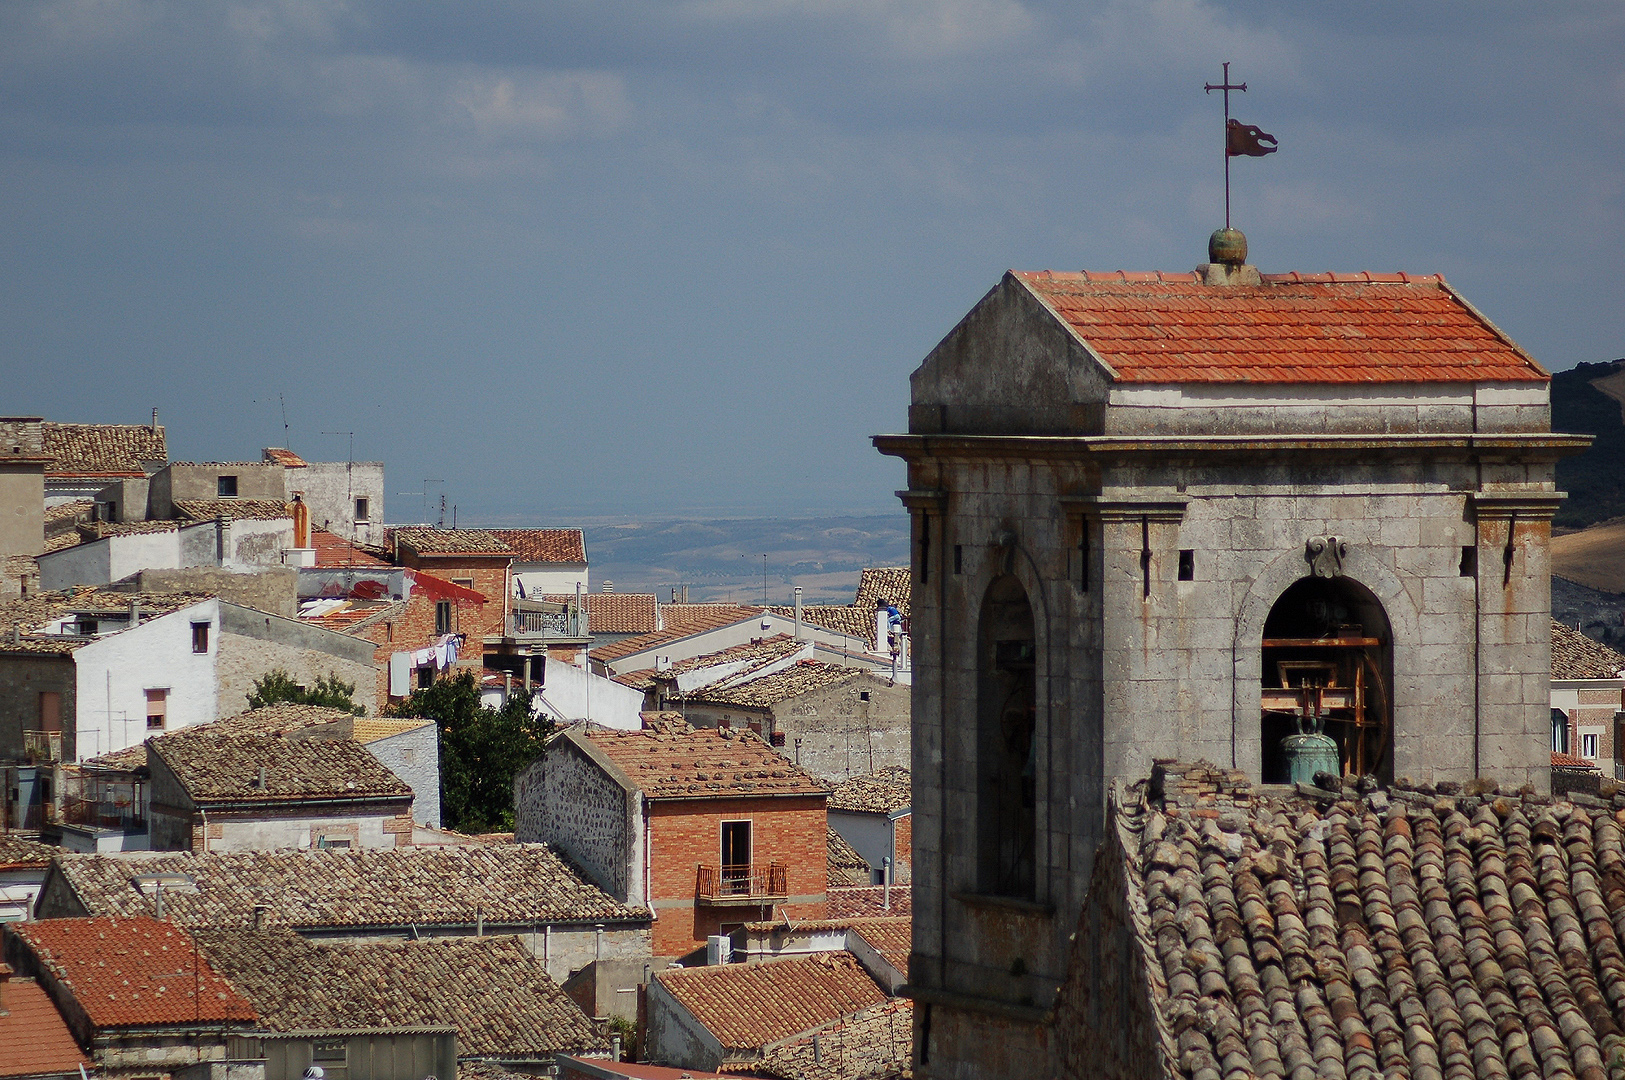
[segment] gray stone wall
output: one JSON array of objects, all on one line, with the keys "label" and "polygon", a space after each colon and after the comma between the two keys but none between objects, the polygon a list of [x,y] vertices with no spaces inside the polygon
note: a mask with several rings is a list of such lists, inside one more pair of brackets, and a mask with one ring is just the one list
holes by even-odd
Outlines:
[{"label": "gray stone wall", "polygon": [[605,891],[623,902],[642,903],[641,818],[637,793],[621,783],[567,732],[553,739],[544,755],[522,772],[515,782],[515,842],[544,842],[559,847]]},{"label": "gray stone wall", "polygon": [[217,662],[219,716],[232,716],[247,709],[247,697],[255,680],[274,668],[284,670],[299,684],[312,687],[318,678],[331,674],[356,686],[356,703],[373,712],[376,701],[370,692],[376,681],[373,643],[222,602]]},{"label": "gray stone wall", "polygon": [[76,673],[72,656],[17,652],[6,654],[6,641],[0,639],[0,760],[19,760],[23,753],[23,731],[40,729],[40,693],[48,692],[59,693],[63,743],[63,761],[76,761]]},{"label": "gray stone wall", "polygon": [[12,465],[0,459],[0,555],[37,555],[44,549],[44,482],[43,465],[38,462]]},{"label": "gray stone wall", "polygon": [[[383,540],[384,504],[384,462],[310,462],[305,467],[285,470],[285,498],[290,502],[296,492],[309,507],[313,526],[325,529],[345,538],[369,544],[380,544]],[[355,515],[355,501],[358,497],[367,500],[368,519],[358,524]]]},{"label": "gray stone wall", "polygon": [[418,728],[366,743],[365,748],[382,764],[408,785],[413,790],[412,821],[439,829],[441,825],[441,782],[438,731],[437,724],[430,722]]},{"label": "gray stone wall", "polygon": [[146,569],[119,584],[119,588],[134,592],[172,593],[181,592],[208,593],[235,604],[291,619],[297,616],[299,572],[293,568],[271,567],[252,572],[242,572],[211,566],[189,566],[178,569]]}]

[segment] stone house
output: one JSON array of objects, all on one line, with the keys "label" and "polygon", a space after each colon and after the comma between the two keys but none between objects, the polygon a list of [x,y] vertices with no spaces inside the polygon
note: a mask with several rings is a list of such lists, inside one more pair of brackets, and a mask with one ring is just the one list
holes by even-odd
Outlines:
[{"label": "stone house", "polygon": [[146,741],[150,791],[149,826],[152,849],[196,852],[328,848],[393,848],[412,844],[412,789],[358,743],[346,737],[323,733],[294,732],[290,736],[210,733],[205,730],[186,730]]},{"label": "stone house", "polygon": [[1507,793],[1490,780],[1381,787],[1371,782],[1261,789],[1236,769],[1168,762],[1135,784],[1113,783],[1106,836],[1070,951],[1070,970],[1047,1029],[1054,1055],[1041,1065],[991,1044],[986,1075],[1056,1075],[1076,1078],[1258,1076],[1605,1076],[1619,1061],[1617,904],[1608,899],[1623,859],[1618,821],[1625,797],[1555,799],[1528,789]]},{"label": "stone house", "polygon": [[363,687],[373,679],[373,647],[366,641],[208,596],[180,593],[129,594],[88,589],[38,594],[0,606],[0,746],[0,754],[20,759],[29,732],[60,732],[61,760],[76,761],[138,744],[150,736],[241,712],[255,679],[279,667],[307,686],[329,673]]},{"label": "stone house", "polygon": [[913,559],[915,895],[914,990],[927,1077],[995,1075],[991,1046],[1012,1063],[1037,1059],[1043,1013],[1054,1000],[1104,827],[1107,783],[1147,774],[1155,758],[1209,758],[1264,782],[1287,777],[1284,736],[1323,723],[1348,774],[1459,782],[1481,775],[1546,791],[1550,779],[1548,523],[1557,504],[1554,463],[1590,440],[1550,433],[1547,373],[1436,275],[1260,275],[1254,267],[1215,263],[1188,274],[1007,273],[913,373],[908,434],[876,436],[877,448],[907,461]]},{"label": "stone house", "polygon": [[149,477],[147,502],[144,514],[128,514],[123,520],[142,517],[153,520],[192,516],[202,509],[198,504],[240,500],[258,503],[286,504],[288,500],[284,466],[274,461],[254,462],[171,462]]},{"label": "stone house", "polygon": [[621,903],[647,905],[654,913],[653,953],[656,957],[677,958],[706,945],[708,938],[781,910],[796,918],[821,918],[825,913],[826,867],[825,785],[788,762],[756,735],[724,729],[693,729],[678,721],[657,721],[655,727],[635,732],[612,731],[581,724],[555,734],[544,755],[515,778],[516,839],[552,843]]},{"label": "stone house", "polygon": [[255,1009],[196,949],[186,932],[170,923],[147,917],[129,918],[53,919],[8,925],[4,929],[6,961],[19,972],[35,977],[63,1016],[79,1045],[88,1049],[100,1076],[137,1078],[177,1073],[203,1062],[225,1062],[230,1036],[253,1028]]},{"label": "stone house", "polygon": [[1552,753],[1576,756],[1608,777],[1618,779],[1625,775],[1625,764],[1621,760],[1621,749],[1625,747],[1625,737],[1621,733],[1621,724],[1625,722],[1625,655],[1553,620],[1551,627],[1551,702],[1553,726]]},{"label": "stone house", "polygon": [[44,472],[53,459],[45,450],[42,419],[37,417],[0,417],[0,511],[0,556],[35,556],[44,549]]},{"label": "stone house", "polygon": [[745,1072],[783,1041],[823,1028],[887,1001],[886,993],[854,956],[843,951],[756,964],[736,964],[667,970],[653,976],[647,992],[647,1026],[642,1055],[653,1063],[701,1069]]},{"label": "stone house", "polygon": [[910,760],[910,689],[893,683],[875,671],[800,659],[785,669],[738,682],[730,680],[695,689],[676,704],[694,726],[747,728],[763,737],[790,759],[818,777],[835,782],[890,766],[906,767]]},{"label": "stone house", "polygon": [[296,497],[308,507],[312,524],[349,541],[370,545],[381,545],[384,540],[384,462],[309,462],[287,448],[266,448],[261,452],[264,462],[280,465],[283,469],[284,489],[281,500],[291,503]]},{"label": "stone house", "polygon": [[[201,953],[254,1005],[259,1021],[255,1037],[262,1041],[261,1054],[270,1065],[272,1047],[300,1033],[329,1032],[330,1054],[316,1063],[330,1070],[356,1070],[368,1062],[343,1043],[352,1038],[451,1026],[450,1062],[438,1061],[432,1075],[452,1077],[473,1061],[514,1069],[550,1064],[555,1053],[605,1054],[607,1039],[560,989],[541,960],[512,935],[381,942],[315,941],[288,930],[238,930],[194,930]],[[406,1080],[418,1080],[429,1071],[421,1067]],[[332,1037],[347,1030],[355,1033],[340,1041]]]},{"label": "stone house", "polygon": [[827,808],[830,827],[842,836],[874,871],[874,884],[885,884],[880,879],[884,867],[890,863],[892,884],[906,884],[911,881],[912,803],[911,774],[906,766],[889,766],[870,774],[854,776],[835,784],[830,793]]},{"label": "stone house", "polygon": [[146,482],[168,462],[165,430],[155,419],[152,425],[118,425],[42,422],[43,450],[50,460],[45,469],[44,494],[46,506],[95,498],[112,482],[127,481],[138,494],[139,505],[144,508],[147,501]]},{"label": "stone house", "polygon": [[650,914],[646,907],[618,902],[545,844],[475,844],[455,846],[219,852],[128,852],[116,856],[61,854],[48,870],[35,911],[38,919],[158,915],[191,929],[291,929],[311,939],[360,941],[516,935],[558,983],[596,960],[647,960],[650,955]]}]

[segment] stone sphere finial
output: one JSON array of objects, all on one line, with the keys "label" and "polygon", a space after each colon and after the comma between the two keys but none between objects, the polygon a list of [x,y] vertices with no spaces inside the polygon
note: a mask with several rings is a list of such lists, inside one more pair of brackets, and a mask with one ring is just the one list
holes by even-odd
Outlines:
[{"label": "stone sphere finial", "polygon": [[1241,231],[1229,227],[1213,231],[1208,244],[1209,262],[1222,263],[1232,266],[1240,266],[1246,262],[1248,251],[1246,238]]}]

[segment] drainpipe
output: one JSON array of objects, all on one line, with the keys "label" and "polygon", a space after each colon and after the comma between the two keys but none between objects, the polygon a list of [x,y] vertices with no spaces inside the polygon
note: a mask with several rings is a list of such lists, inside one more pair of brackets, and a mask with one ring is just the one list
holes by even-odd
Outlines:
[{"label": "drainpipe", "polygon": [[802,597],[803,588],[797,585],[793,588],[794,604],[794,638],[799,641],[803,635]]}]

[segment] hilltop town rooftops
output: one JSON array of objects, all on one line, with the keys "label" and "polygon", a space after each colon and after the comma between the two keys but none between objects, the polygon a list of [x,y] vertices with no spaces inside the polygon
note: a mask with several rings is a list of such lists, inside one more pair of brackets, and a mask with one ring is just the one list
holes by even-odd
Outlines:
[{"label": "hilltop town rooftops", "polygon": [[647,923],[648,911],[616,902],[545,845],[511,843],[383,849],[328,849],[209,853],[123,853],[119,855],[60,855],[52,865],[42,895],[55,888],[64,915],[153,915],[155,891],[139,879],[154,874],[186,874],[195,885],[163,889],[163,912],[181,925],[216,928],[256,926],[256,905],[262,908],[257,925],[305,930],[418,929],[473,926],[477,917],[490,927],[569,922]]},{"label": "hilltop town rooftops", "polygon": [[319,799],[325,801],[410,800],[411,789],[359,743],[348,738],[287,738],[277,735],[199,733],[183,730],[147,741],[148,752],[167,766],[196,805],[296,802]]},{"label": "hilltop town rooftops", "polygon": [[[194,726],[160,737],[166,739],[174,735],[185,735],[192,738],[234,736],[280,736],[310,728],[344,724],[360,720],[345,710],[321,706],[286,703],[262,707]],[[146,743],[140,744],[87,760],[84,765],[100,768],[127,770],[146,764]]]},{"label": "hilltop town rooftops", "polygon": [[51,461],[46,467],[47,476],[74,476],[139,477],[146,474],[146,466],[166,462],[167,451],[163,426],[82,424],[47,422],[42,425],[44,451]]},{"label": "hilltop town rooftops", "polygon": [[833,810],[888,814],[910,807],[912,797],[910,769],[900,766],[889,766],[874,773],[851,777],[836,784],[830,794],[828,809]]},{"label": "hilltop town rooftops", "polygon": [[663,988],[716,1037],[726,1052],[753,1051],[885,1001],[885,993],[851,953],[834,952],[757,964],[735,964],[663,971],[655,976]]},{"label": "hilltop town rooftops", "polygon": [[888,889],[882,885],[866,886],[830,887],[827,891],[827,915],[830,920],[863,918],[911,917],[912,891],[909,887],[894,885]]},{"label": "hilltop town rooftops", "polygon": [[1551,678],[1555,680],[1611,680],[1620,678],[1625,669],[1625,655],[1601,643],[1594,641],[1575,629],[1553,620],[1551,626]]},{"label": "hilltop town rooftops", "polygon": [[843,667],[811,660],[802,660],[787,669],[734,685],[701,688],[689,696],[689,702],[757,708],[768,708],[783,700],[857,680],[866,673],[864,669]]},{"label": "hilltop town rooftops", "polygon": [[16,934],[52,976],[68,989],[93,1026],[100,1028],[193,1024],[203,1021],[252,1021],[256,1016],[250,1003],[204,958],[196,954],[190,935],[170,922],[139,916],[131,918],[46,919],[10,925],[9,932]]},{"label": "hilltop town rooftops", "polygon": [[662,612],[665,622],[665,630],[622,639],[591,649],[591,660],[606,664],[622,658],[699,634],[759,618],[761,610],[732,604],[662,605]]},{"label": "hilltop town rooftops", "polygon": [[253,1003],[263,1027],[270,1031],[339,1030],[370,1027],[457,1026],[458,1054],[535,1059],[560,1051],[603,1050],[608,1041],[547,974],[544,963],[512,936],[358,943],[310,941],[289,930],[201,930],[196,932],[201,950]]},{"label": "hilltop town rooftops", "polygon": [[61,854],[63,848],[8,834],[0,834],[0,869],[44,868],[55,856]]},{"label": "hilltop town rooftops", "polygon": [[1398,274],[1264,274],[1261,285],[1214,287],[1203,284],[1194,273],[1013,272],[1009,274],[1072,330],[1106,366],[1115,381],[1131,383],[1247,382],[1288,383],[1548,382],[1548,373],[1453,291],[1441,276]]},{"label": "hilltop town rooftops", "polygon": [[582,530],[570,528],[539,528],[535,529],[498,529],[490,531],[497,539],[508,546],[515,554],[517,563],[536,563],[585,564],[587,560]]},{"label": "hilltop town rooftops", "polygon": [[686,799],[786,795],[824,795],[828,789],[818,780],[790,762],[759,737],[749,732],[728,729],[648,730],[626,732],[594,728],[586,731],[571,729],[558,736],[584,739],[621,771],[648,799]]},{"label": "hilltop town rooftops", "polygon": [[316,564],[317,568],[378,567],[389,567],[394,565],[365,549],[324,529],[311,529],[311,544],[316,553]]},{"label": "hilltop town rooftops", "polygon": [[[655,594],[585,592],[581,595],[582,605],[588,616],[588,627],[593,634],[641,634],[656,631],[659,614],[659,607]],[[575,594],[547,594],[540,597],[531,597],[554,603],[575,604]]]},{"label": "hilltop town rooftops", "polygon": [[[129,593],[80,587],[71,590],[35,593],[0,603],[0,653],[69,654],[99,639],[91,636],[44,632],[80,616],[127,620],[133,602],[138,602],[143,621],[172,613],[213,598],[211,593]],[[121,627],[107,632],[118,633],[131,627]]]},{"label": "hilltop town rooftops", "polygon": [[390,530],[390,540],[397,549],[405,548],[421,556],[479,555],[484,556],[514,556],[514,550],[489,530],[461,529],[438,529],[421,526],[412,526]]},{"label": "hilltop town rooftops", "polygon": [[292,509],[290,504],[275,500],[229,498],[220,499],[176,500],[173,504],[178,517],[199,521],[206,521],[218,518],[272,520],[292,517]]}]

